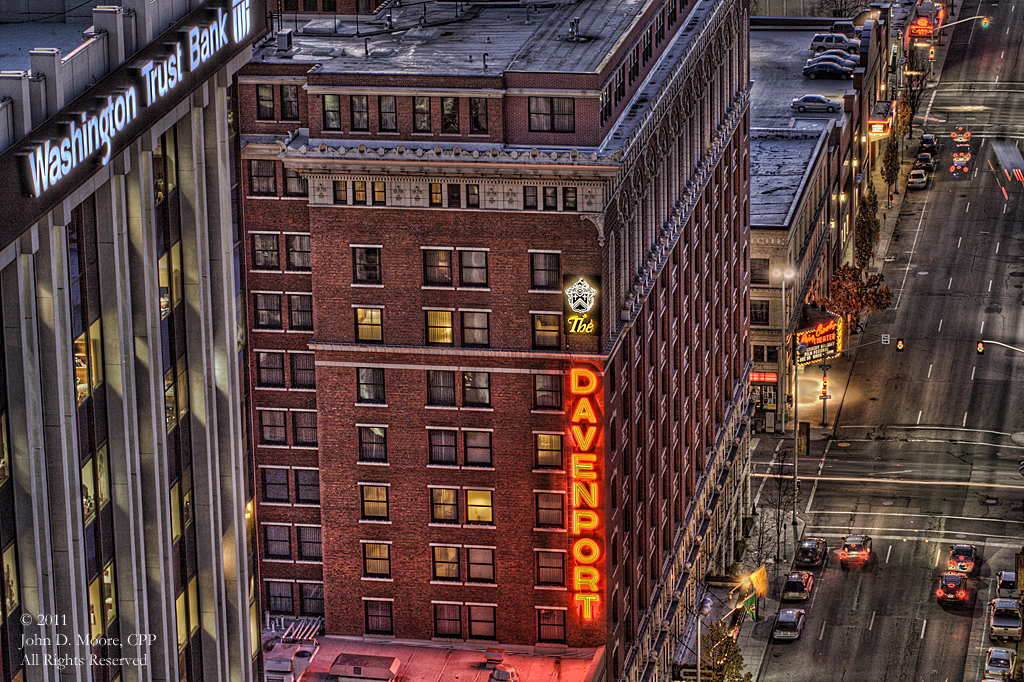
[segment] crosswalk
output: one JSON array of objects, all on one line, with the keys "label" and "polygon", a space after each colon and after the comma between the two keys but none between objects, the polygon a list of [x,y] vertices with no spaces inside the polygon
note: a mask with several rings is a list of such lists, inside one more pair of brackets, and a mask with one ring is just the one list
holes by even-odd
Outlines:
[{"label": "crosswalk", "polygon": [[919,111],[916,123],[941,138],[946,136],[958,125],[970,126],[972,139],[987,138],[1024,139],[1024,83],[1012,82],[1003,83],[985,82],[941,82],[926,97],[926,106]]}]

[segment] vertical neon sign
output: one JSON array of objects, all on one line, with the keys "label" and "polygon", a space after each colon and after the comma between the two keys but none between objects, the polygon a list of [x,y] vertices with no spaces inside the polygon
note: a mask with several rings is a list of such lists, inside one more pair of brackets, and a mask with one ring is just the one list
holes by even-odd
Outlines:
[{"label": "vertical neon sign", "polygon": [[603,419],[599,380],[595,372],[588,369],[575,368],[570,371],[571,414],[570,433],[573,448],[571,459],[571,537],[573,562],[572,585],[574,600],[584,620],[594,619],[601,602],[599,565],[604,545],[602,536],[600,507],[603,463],[599,458],[598,444],[602,442]]}]

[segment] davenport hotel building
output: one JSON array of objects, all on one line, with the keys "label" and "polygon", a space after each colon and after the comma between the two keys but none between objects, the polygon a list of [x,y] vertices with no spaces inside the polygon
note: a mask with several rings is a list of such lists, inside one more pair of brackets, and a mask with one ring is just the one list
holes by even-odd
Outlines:
[{"label": "davenport hotel building", "polygon": [[[252,680],[259,642],[258,612],[251,583],[248,462],[245,377],[238,359],[246,341],[237,248],[241,241],[232,201],[235,179],[230,150],[237,138],[229,90],[234,72],[251,58],[251,41],[265,30],[261,0],[126,1],[119,7],[97,7],[78,47],[33,49],[19,65],[6,56],[0,76],[0,316],[3,326],[0,349],[0,679],[21,681]],[[50,31],[42,23],[37,44],[45,44]]]},{"label": "davenport hotel building", "polygon": [[744,1],[584,0],[572,4],[390,3],[356,23],[322,18],[280,31],[238,73],[251,393],[257,489],[258,546],[263,603],[273,621],[324,613],[326,633],[386,655],[411,640],[433,646],[529,648],[536,652],[594,649],[593,680],[669,680],[672,659],[695,621],[693,606],[708,574],[723,574],[733,565],[749,498],[748,7]]}]

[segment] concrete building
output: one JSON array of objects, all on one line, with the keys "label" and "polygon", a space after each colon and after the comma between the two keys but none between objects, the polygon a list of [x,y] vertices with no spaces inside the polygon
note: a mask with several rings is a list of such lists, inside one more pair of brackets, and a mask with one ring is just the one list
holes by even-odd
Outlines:
[{"label": "concrete building", "polygon": [[[0,26],[5,55],[0,76],[0,179],[5,213],[0,223],[0,348],[0,550],[4,593],[0,605],[0,678],[7,680],[253,680],[260,642],[258,612],[250,579],[251,484],[246,414],[242,282],[235,273],[241,234],[234,219],[232,145],[237,145],[229,94],[233,73],[251,57],[251,40],[263,32],[265,10],[258,2],[133,2],[91,9],[92,24]],[[50,48],[20,49],[44,44],[51,37],[60,39]]]}]

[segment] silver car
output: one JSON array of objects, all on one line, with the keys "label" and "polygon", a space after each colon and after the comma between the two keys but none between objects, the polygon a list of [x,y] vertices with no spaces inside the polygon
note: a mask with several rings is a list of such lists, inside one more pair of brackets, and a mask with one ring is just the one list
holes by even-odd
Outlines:
[{"label": "silver car", "polygon": [[801,97],[793,99],[790,107],[800,112],[811,111],[822,111],[830,113],[842,110],[842,104],[819,94],[806,94]]},{"label": "silver car", "polygon": [[774,640],[790,640],[799,638],[805,621],[805,611],[802,609],[784,609],[779,612],[772,634]]},{"label": "silver car", "polygon": [[911,189],[924,189],[927,187],[928,179],[927,172],[923,169],[915,169],[910,172],[907,186]]},{"label": "silver car", "polygon": [[988,648],[987,653],[984,676],[984,680],[1002,680],[1004,672],[1009,677],[1013,675],[1017,665],[1017,654],[1013,649],[1003,648]]}]

